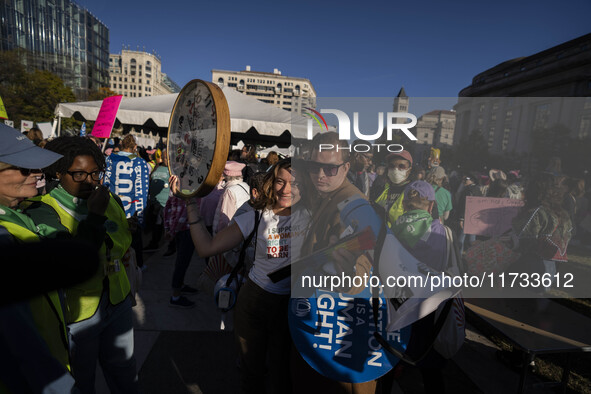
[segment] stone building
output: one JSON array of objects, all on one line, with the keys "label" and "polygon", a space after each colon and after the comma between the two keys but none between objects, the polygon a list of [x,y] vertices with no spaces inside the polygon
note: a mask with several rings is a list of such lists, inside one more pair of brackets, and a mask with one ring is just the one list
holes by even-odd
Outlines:
[{"label": "stone building", "polygon": [[284,76],[277,68],[272,73],[268,72],[252,71],[250,66],[246,66],[246,69],[242,71],[212,70],[212,82],[217,83],[220,87],[227,86],[236,90],[244,94],[249,95],[263,102],[268,103],[288,111],[292,111],[301,114],[303,108],[316,106],[316,92],[309,79],[304,78]]}]

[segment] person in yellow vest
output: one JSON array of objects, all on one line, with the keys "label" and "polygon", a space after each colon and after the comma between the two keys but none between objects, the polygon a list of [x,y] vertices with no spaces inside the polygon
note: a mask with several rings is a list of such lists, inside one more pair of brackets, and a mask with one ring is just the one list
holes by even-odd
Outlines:
[{"label": "person in yellow vest", "polygon": [[[57,184],[44,195],[35,198],[25,212],[36,222],[44,224],[46,235],[50,237],[73,236],[90,242],[97,246],[101,260],[98,270],[92,278],[76,286],[65,289],[66,299],[65,315],[70,335],[70,354],[76,386],[82,393],[94,393],[96,362],[100,364],[108,386],[112,393],[137,393],[138,389],[134,349],[130,286],[122,260],[131,243],[131,235],[121,201],[114,197],[105,186],[99,185],[104,173],[105,160],[99,148],[91,141],[78,137],[61,137],[48,143],[45,148],[65,156],[54,164],[45,169],[45,176],[57,179]],[[85,264],[82,257],[80,263]]]},{"label": "person in yellow vest", "polygon": [[404,213],[403,203],[404,195],[404,189],[411,181],[410,177],[412,169],[413,161],[411,154],[405,150],[400,151],[402,152],[391,153],[386,157],[387,167],[385,176],[382,182],[375,181],[371,195],[375,197],[374,201],[384,209],[387,222],[390,228],[396,222],[397,218]]},{"label": "person in yellow vest", "polygon": [[[29,301],[13,303],[0,307],[0,393],[22,392],[67,393],[71,391],[75,382],[70,372],[66,330],[62,306],[63,298],[57,290],[34,297]],[[20,132],[4,124],[0,124],[0,246],[15,243],[35,242],[39,240],[38,228],[29,217],[22,213],[18,206],[19,202],[37,194],[36,183],[42,176],[41,168],[49,165],[59,159],[61,155],[41,149]],[[3,260],[2,264],[17,264],[20,262]]]}]

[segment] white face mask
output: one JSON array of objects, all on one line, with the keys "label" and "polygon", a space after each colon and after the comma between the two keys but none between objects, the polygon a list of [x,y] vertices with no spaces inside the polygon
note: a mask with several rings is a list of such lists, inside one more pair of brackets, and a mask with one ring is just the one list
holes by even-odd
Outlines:
[{"label": "white face mask", "polygon": [[392,168],[394,169],[388,169],[388,179],[395,184],[399,184],[406,180],[408,176],[410,169],[408,170],[400,170],[396,168]]}]

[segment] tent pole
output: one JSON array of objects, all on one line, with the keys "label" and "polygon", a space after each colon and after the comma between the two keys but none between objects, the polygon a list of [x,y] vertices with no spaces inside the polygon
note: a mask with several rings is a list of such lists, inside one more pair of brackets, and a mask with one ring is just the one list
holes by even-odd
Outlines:
[{"label": "tent pole", "polygon": [[61,116],[58,115],[58,119],[57,136],[59,137],[61,134]]}]

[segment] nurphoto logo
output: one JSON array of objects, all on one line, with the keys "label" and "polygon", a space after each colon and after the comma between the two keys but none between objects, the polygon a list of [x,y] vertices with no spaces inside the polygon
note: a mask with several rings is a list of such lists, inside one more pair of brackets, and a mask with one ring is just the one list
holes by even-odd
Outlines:
[{"label": "nurphoto logo", "polygon": [[[361,133],[359,126],[359,112],[353,112],[353,134],[356,139],[366,141],[374,141],[378,139],[382,136],[384,131],[386,131],[387,140],[391,142],[394,131],[399,130],[403,132],[412,142],[418,139],[408,130],[417,125],[417,119],[415,115],[407,112],[387,112],[384,117],[384,112],[378,112],[378,131],[372,134]],[[351,141],[351,122],[349,117],[345,112],[335,109],[321,109],[319,112],[311,108],[306,108],[309,112],[304,113],[309,117],[307,125],[307,140],[313,140],[313,119],[319,125],[321,129],[328,131],[328,126],[326,121],[322,114],[331,114],[336,116],[338,123],[339,140]],[[368,152],[374,148],[379,152],[383,148],[390,152],[399,152],[404,149],[402,145],[398,144],[357,144],[352,147],[355,152]],[[335,149],[335,147],[331,144],[320,144],[319,151]],[[400,122],[410,119],[408,123]],[[338,151],[340,147],[336,147]]]}]

